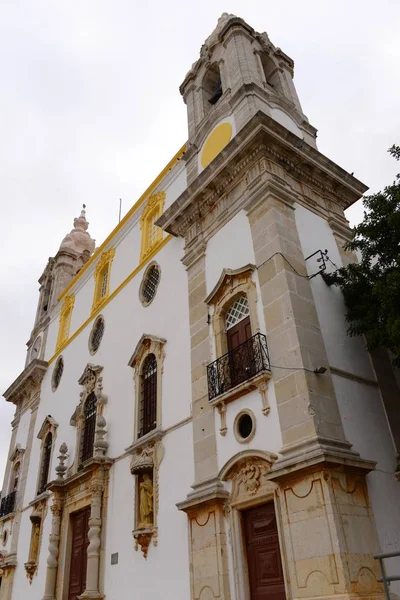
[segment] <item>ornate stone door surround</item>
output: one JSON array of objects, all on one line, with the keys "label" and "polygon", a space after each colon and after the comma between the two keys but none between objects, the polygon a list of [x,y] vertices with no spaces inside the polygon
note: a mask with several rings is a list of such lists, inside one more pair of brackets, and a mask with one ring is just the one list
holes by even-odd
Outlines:
[{"label": "ornate stone door surround", "polygon": [[103,585],[104,557],[101,548],[107,508],[109,470],[112,464],[112,460],[107,458],[93,457],[87,464],[84,469],[64,480],[62,472],[58,479],[50,483],[48,487],[53,493],[53,502],[51,509],[53,515],[51,532],[49,538],[49,542],[45,591],[43,600],[54,600],[59,597],[64,597],[68,590],[70,566],[71,536],[70,515],[90,505],[89,534],[89,543],[87,555],[87,566],[86,591],[79,597],[83,599],[90,598],[101,600],[104,596],[102,591]]},{"label": "ornate stone door surround", "polygon": [[231,492],[224,506],[224,511],[227,518],[228,534],[232,551],[233,573],[235,593],[233,595],[236,600],[251,600],[247,561],[242,528],[242,517],[241,512],[250,508],[273,501],[277,520],[279,536],[281,555],[286,587],[288,590],[288,572],[281,514],[279,485],[269,481],[265,478],[277,458],[275,454],[266,451],[246,450],[232,457],[222,469],[219,475],[221,481],[226,482],[231,481]]}]

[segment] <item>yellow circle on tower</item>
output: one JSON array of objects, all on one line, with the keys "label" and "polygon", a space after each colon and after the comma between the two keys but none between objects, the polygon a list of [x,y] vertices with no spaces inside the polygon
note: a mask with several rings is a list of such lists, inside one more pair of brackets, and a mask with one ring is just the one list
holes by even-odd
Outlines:
[{"label": "yellow circle on tower", "polygon": [[204,145],[201,155],[201,164],[203,168],[206,168],[211,162],[223,149],[229,142],[232,137],[232,125],[228,122],[224,122],[216,127],[208,137]]}]

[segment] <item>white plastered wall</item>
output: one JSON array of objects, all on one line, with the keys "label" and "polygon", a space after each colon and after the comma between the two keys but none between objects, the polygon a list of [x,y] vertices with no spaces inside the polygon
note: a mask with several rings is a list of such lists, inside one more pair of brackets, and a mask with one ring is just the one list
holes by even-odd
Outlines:
[{"label": "white plastered wall", "polygon": [[[260,393],[255,391],[231,402],[227,406],[226,420],[228,429],[225,437],[219,434],[220,418],[216,411],[216,433],[219,470],[234,455],[246,449],[258,449],[278,453],[282,445],[282,440],[273,381],[269,381],[268,386],[268,401],[271,408],[270,414],[266,416],[261,412],[262,404]],[[207,295],[211,292],[218,280],[224,268],[237,269],[249,264],[256,264],[250,227],[245,211],[241,211],[233,218],[209,240],[206,253],[206,277]],[[234,434],[233,425],[236,415],[245,408],[250,409],[256,418],[256,431],[254,436],[248,443],[239,443]],[[269,336],[266,330],[261,301],[257,301],[257,315],[261,333]],[[252,275],[257,287],[257,297],[260,298],[257,270]],[[210,325],[210,335],[213,340],[213,333]],[[212,360],[217,358],[215,351]]]},{"label": "white plastered wall", "polygon": [[[380,393],[377,387],[350,380],[333,374],[333,382],[346,438],[363,458],[377,461],[376,469],[367,476],[369,492],[382,552],[400,551],[400,487],[394,477],[395,463],[395,452]],[[320,275],[311,279],[311,285],[330,366],[375,381],[375,376],[368,353],[362,338],[350,338],[347,334],[348,325],[345,320],[345,307],[341,293],[337,288],[327,286]],[[333,234],[327,222],[307,209],[298,205],[295,212],[297,226],[304,256],[307,257],[318,249],[327,250],[330,258],[338,267],[342,266],[340,254]],[[316,261],[312,259],[306,263],[310,275],[318,269]],[[400,594],[400,584],[392,583],[392,591]],[[400,570],[400,560],[398,560],[396,570]],[[330,264],[329,271],[335,268]]]}]

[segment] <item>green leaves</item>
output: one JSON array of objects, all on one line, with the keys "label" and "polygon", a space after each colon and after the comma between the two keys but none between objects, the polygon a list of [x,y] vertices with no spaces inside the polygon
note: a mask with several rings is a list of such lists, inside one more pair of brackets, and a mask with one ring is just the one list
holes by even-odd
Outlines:
[{"label": "green leaves", "polygon": [[[338,285],[342,290],[347,310],[346,319],[349,323],[348,335],[365,335],[369,350],[383,346],[393,351],[395,365],[400,367],[400,176],[397,174],[396,180],[382,191],[364,198],[364,219],[353,231],[353,238],[345,248],[361,253],[361,261],[339,269],[334,274],[325,274],[324,279],[328,285]],[[394,145],[388,150],[396,160],[400,160],[400,147]]]}]

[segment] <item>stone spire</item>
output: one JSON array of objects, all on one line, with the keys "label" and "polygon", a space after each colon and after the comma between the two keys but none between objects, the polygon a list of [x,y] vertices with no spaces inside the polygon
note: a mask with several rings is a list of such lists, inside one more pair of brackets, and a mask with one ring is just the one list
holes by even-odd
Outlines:
[{"label": "stone spire", "polygon": [[95,246],[95,240],[93,240],[87,230],[89,225],[88,221],[86,219],[86,210],[85,212],[86,205],[84,204],[79,217],[75,218],[73,223],[74,227],[63,239],[60,246],[60,250],[73,250],[79,254],[85,252],[93,253]]}]

